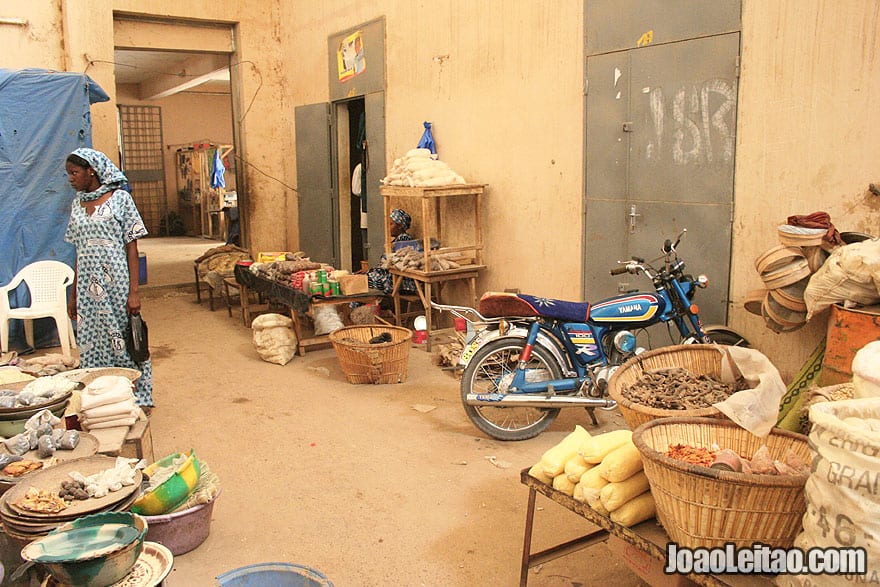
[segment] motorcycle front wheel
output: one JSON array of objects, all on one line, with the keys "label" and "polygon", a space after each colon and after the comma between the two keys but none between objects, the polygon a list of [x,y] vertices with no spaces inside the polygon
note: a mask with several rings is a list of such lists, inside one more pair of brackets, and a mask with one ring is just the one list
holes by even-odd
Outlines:
[{"label": "motorcycle front wheel", "polygon": [[[463,372],[461,383],[461,395],[465,412],[476,427],[486,434],[498,440],[525,440],[536,436],[549,427],[558,415],[560,408],[498,407],[487,405],[475,406],[467,404],[467,394],[507,394],[506,390],[518,365],[524,345],[524,339],[500,339],[487,344],[475,354]],[[562,372],[549,352],[536,346],[532,351],[527,367],[527,381],[534,382],[562,378]]]}]

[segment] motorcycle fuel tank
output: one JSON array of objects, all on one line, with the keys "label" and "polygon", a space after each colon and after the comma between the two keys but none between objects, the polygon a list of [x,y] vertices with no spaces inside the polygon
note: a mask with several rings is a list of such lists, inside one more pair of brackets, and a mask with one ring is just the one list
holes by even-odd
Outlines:
[{"label": "motorcycle fuel tank", "polygon": [[590,313],[590,321],[605,324],[613,323],[626,324],[650,324],[658,321],[665,309],[665,301],[655,294],[643,292],[629,294],[625,294],[604,300],[591,306]]}]

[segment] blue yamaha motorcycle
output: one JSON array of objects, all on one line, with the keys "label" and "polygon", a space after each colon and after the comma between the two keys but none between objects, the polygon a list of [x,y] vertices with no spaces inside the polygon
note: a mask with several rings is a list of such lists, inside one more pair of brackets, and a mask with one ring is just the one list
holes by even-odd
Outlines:
[{"label": "blue yamaha motorcycle", "polygon": [[607,396],[607,382],[615,370],[628,359],[646,350],[637,345],[636,331],[658,323],[666,323],[674,344],[703,343],[750,346],[741,335],[724,326],[703,326],[693,300],[696,290],[708,286],[707,276],[686,274],[684,261],[678,255],[676,249],[687,229],[673,242],[668,239],[663,243],[661,256],[649,262],[637,257],[622,262],[610,274],[643,274],[652,281],[655,290],[625,293],[596,303],[567,301],[522,294],[488,292],[481,297],[479,309],[431,303],[433,308],[466,319],[468,332],[458,366],[464,370],[461,381],[461,398],[468,417],[483,433],[500,440],[523,440],[536,436],[549,427],[563,407],[585,407],[596,425],[595,408],[613,410],[617,403]]}]

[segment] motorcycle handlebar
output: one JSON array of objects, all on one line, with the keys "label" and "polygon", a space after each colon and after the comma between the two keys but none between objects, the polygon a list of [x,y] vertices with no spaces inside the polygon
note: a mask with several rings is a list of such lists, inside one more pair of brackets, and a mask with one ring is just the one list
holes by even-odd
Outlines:
[{"label": "motorcycle handlebar", "polygon": [[628,267],[626,266],[622,266],[611,270],[610,273],[613,277],[614,276],[629,272],[628,271]]}]

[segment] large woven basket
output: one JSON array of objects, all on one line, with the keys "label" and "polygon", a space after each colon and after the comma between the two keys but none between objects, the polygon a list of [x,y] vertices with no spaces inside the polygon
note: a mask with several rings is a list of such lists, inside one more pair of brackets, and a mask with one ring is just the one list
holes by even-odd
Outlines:
[{"label": "large woven basket", "polygon": [[[342,328],[330,333],[329,337],[336,353],[341,367],[349,383],[358,384],[366,383],[379,384],[401,383],[406,380],[412,332],[408,329],[395,326],[367,325],[357,325]],[[391,337],[391,341],[375,344],[368,341],[387,332]]]},{"label": "large woven basket", "polygon": [[688,345],[675,345],[644,352],[628,360],[617,369],[609,380],[608,391],[611,398],[617,401],[620,411],[629,428],[633,430],[643,423],[659,418],[676,416],[725,418],[724,414],[714,407],[710,406],[703,408],[687,410],[661,409],[632,402],[623,396],[623,391],[638,381],[644,372],[660,369],[680,367],[695,375],[705,375],[720,381],[722,369],[723,350],[718,345],[690,344]]},{"label": "large woven basket", "polygon": [[781,548],[791,547],[802,526],[802,520],[806,507],[804,488],[808,475],[760,475],[724,471],[695,465],[666,456],[669,445],[680,443],[696,447],[710,448],[713,444],[730,449],[749,459],[763,444],[767,445],[774,460],[782,460],[787,450],[791,450],[807,463],[811,463],[811,454],[806,436],[774,428],[767,438],[756,437],[730,420],[706,418],[671,417],[651,421],[635,429],[632,438],[642,457],[645,472],[656,503],[657,517],[673,542],[686,547],[719,547],[731,541],[738,547],[751,547],[755,541]]}]

